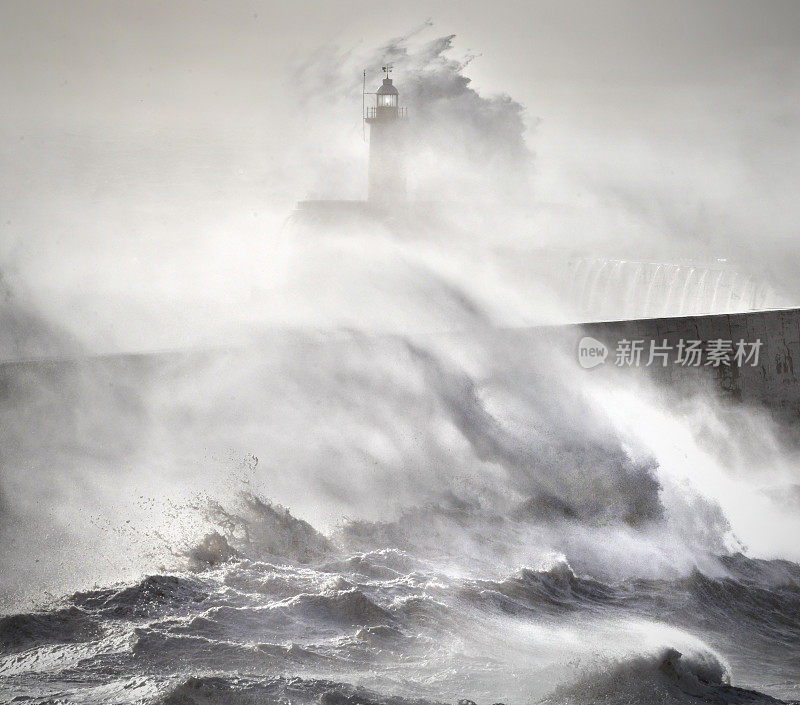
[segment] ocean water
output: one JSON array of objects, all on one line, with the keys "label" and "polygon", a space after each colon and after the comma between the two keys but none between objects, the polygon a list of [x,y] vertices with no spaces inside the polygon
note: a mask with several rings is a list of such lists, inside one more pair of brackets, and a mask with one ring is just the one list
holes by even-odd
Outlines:
[{"label": "ocean water", "polygon": [[769,418],[702,398],[678,407],[645,385],[614,388],[528,338],[485,331],[432,343],[400,336],[277,336],[243,352],[114,359],[3,368],[2,615],[0,619],[0,701],[23,703],[318,703],[335,704],[476,703],[767,703],[800,701],[800,567],[795,546],[797,510],[793,452]]}]

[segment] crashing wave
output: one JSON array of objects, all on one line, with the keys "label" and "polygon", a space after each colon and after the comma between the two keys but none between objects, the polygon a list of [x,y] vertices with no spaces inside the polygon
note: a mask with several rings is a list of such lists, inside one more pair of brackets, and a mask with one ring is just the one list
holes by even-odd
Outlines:
[{"label": "crashing wave", "polygon": [[559,688],[541,702],[556,705],[577,705],[647,703],[652,705],[709,702],[725,705],[778,705],[785,702],[759,692],[731,686],[726,668],[716,657],[708,653],[685,655],[673,648],[666,648],[655,654],[631,658],[616,664],[611,664],[602,670],[585,676],[576,683]]}]

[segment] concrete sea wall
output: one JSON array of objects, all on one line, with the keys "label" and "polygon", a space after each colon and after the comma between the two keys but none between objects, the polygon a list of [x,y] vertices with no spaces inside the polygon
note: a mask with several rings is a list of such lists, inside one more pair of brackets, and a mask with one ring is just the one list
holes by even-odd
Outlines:
[{"label": "concrete sea wall", "polygon": [[[665,384],[695,384],[699,377],[713,378],[718,387],[733,400],[764,405],[774,410],[792,415],[800,413],[800,308],[742,313],[632,320],[586,324],[572,327],[572,337],[587,336],[603,343],[609,349],[605,365],[626,367],[631,362],[630,345],[631,341],[641,341],[641,357],[638,364]],[[699,365],[685,365],[677,361],[681,352],[685,354],[689,341],[699,341],[704,354]],[[669,356],[666,366],[662,355],[649,364],[651,345]],[[709,354],[712,348],[729,350],[727,355],[717,356],[721,363],[715,365]],[[744,353],[739,361],[734,358],[741,340]],[[758,348],[757,358],[752,354],[754,346]]]}]

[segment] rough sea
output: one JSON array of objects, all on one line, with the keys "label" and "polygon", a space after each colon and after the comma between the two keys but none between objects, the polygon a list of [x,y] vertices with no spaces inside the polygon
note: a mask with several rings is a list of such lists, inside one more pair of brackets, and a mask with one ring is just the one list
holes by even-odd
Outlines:
[{"label": "rough sea", "polygon": [[469,338],[449,337],[432,346],[403,336],[274,336],[245,351],[22,364],[3,368],[2,611],[0,618],[0,701],[7,703],[251,704],[400,705],[408,703],[771,703],[800,701],[800,567],[797,562],[797,485],[792,444],[761,411],[724,408],[713,398],[668,403],[643,381],[616,389],[524,337],[484,331]]}]

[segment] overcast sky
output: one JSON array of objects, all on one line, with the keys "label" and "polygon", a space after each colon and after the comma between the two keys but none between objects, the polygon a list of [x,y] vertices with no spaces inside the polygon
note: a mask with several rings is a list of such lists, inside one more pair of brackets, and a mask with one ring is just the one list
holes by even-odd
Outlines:
[{"label": "overcast sky", "polygon": [[[252,266],[261,234],[275,228],[294,200],[305,197],[315,178],[287,160],[284,142],[300,143],[326,115],[303,113],[296,70],[317,58],[369,50],[432,20],[422,36],[456,35],[453,51],[459,57],[477,55],[465,71],[482,94],[506,93],[525,106],[529,145],[535,154],[534,198],[580,212],[604,214],[585,222],[616,223],[630,234],[640,226],[689,242],[693,237],[721,255],[751,256],[786,279],[786,261],[796,254],[800,108],[800,2],[687,1],[477,2],[156,2],[3,0],[0,4],[0,108],[2,217],[0,221],[0,268],[39,305],[79,327],[82,316],[95,336],[117,339],[113,321],[139,291],[174,294],[181,306],[213,306],[192,288],[171,291],[177,278],[192,280],[234,302],[247,294],[241,282],[229,283],[238,268]],[[248,232],[255,249],[225,247],[231,232]],[[343,142],[361,139],[357,104]],[[319,163],[338,159],[335,144]],[[147,317],[125,327],[148,329]]]}]

